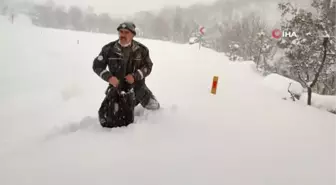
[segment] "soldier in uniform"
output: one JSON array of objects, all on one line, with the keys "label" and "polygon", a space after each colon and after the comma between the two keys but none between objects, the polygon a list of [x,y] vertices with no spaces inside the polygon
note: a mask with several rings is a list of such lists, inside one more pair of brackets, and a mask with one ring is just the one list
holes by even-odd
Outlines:
[{"label": "soldier in uniform", "polygon": [[100,54],[93,60],[93,71],[111,86],[124,90],[130,87],[133,87],[135,94],[136,105],[141,104],[145,108],[151,110],[156,110],[160,108],[160,104],[145,83],[145,78],[151,73],[153,64],[149,55],[149,51],[147,47],[139,42],[132,39],[136,36],[135,24],[131,22],[123,22],[117,28],[119,35],[119,39],[111,42],[102,47]]}]

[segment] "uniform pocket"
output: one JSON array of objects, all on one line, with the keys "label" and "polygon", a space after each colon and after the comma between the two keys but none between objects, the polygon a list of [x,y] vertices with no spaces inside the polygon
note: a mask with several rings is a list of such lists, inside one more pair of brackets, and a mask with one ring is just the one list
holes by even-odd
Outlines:
[{"label": "uniform pocket", "polygon": [[142,59],[140,58],[134,58],[136,59],[132,59],[133,68],[133,72],[137,71],[140,67],[142,64]]},{"label": "uniform pocket", "polygon": [[119,58],[112,57],[108,58],[108,62],[109,70],[113,73],[115,73],[119,71],[121,66],[120,64],[122,59],[123,58]]}]

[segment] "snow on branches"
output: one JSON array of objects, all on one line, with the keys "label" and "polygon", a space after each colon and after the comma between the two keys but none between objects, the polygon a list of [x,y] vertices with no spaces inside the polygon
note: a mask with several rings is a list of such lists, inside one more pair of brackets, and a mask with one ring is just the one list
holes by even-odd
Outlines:
[{"label": "snow on branches", "polygon": [[[306,10],[297,8],[290,3],[280,3],[279,6],[282,12],[283,17],[288,16],[292,18],[283,20],[281,27],[282,30],[291,31],[297,33],[297,37],[281,37],[277,45],[281,48],[285,49],[285,55],[290,61],[291,66],[290,67],[296,78],[302,85],[308,89],[308,95],[317,83],[322,81],[329,77],[320,78],[327,75],[327,71],[331,65],[335,64],[335,37],[331,37],[330,35],[335,35],[335,25],[328,17],[328,7],[324,5],[322,0],[314,0],[312,5],[316,10],[317,14],[314,14]],[[309,95],[308,96],[308,104],[310,104]]]}]

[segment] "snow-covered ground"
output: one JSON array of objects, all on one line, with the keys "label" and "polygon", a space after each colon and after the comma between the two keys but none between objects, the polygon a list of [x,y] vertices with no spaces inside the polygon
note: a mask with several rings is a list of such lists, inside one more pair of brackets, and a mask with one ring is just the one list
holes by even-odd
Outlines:
[{"label": "snow-covered ground", "polygon": [[[319,95],[321,94],[312,93],[312,98],[311,105],[314,107],[324,110],[334,113],[336,113],[336,96],[328,95]],[[308,95],[307,93],[303,93],[300,99],[301,102],[306,104],[307,102]]]},{"label": "snow-covered ground", "polygon": [[[5,18],[0,19],[0,83],[0,185],[93,185],[224,185],[335,185],[335,115],[315,108],[305,106],[280,99],[278,94],[264,85],[264,79],[251,69],[250,63],[230,63],[224,55],[204,48],[199,50],[197,45],[179,45],[166,42],[138,39],[150,48],[150,53],[155,68],[146,81],[163,106],[162,110],[155,113],[148,113],[137,106],[137,122],[128,127],[109,130],[100,128],[96,119],[98,109],[103,98],[106,85],[92,70],[92,61],[103,45],[117,38],[115,35],[95,34],[38,28],[17,23],[11,26]],[[219,76],[218,95],[210,94],[211,80],[214,75]]]},{"label": "snow-covered ground", "polygon": [[[264,79],[264,85],[274,90],[275,90],[275,92],[279,94],[279,98],[283,98],[291,100],[291,96],[288,91],[288,87],[290,91],[296,95],[300,95],[300,101],[297,101],[303,105],[307,105],[307,99],[308,95],[307,90],[305,90],[299,82],[277,74],[268,74]],[[312,106],[322,110],[325,110],[331,112],[336,112],[336,96],[326,95],[321,95],[314,93],[312,93]]]},{"label": "snow-covered ground", "polygon": [[276,74],[269,74],[264,78],[264,82],[265,86],[269,87],[274,90],[278,92],[282,97],[290,97],[290,95],[288,91],[288,87],[290,91],[295,94],[300,95],[304,92],[304,89],[300,83],[296,81],[280,75]]}]

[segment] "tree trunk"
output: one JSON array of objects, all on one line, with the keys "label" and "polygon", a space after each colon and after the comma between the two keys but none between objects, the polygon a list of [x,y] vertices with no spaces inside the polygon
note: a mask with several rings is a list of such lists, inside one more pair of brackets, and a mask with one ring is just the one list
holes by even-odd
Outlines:
[{"label": "tree trunk", "polygon": [[261,56],[262,50],[263,40],[263,36],[261,39],[261,44],[259,49],[258,58],[257,65],[257,69],[259,67]]},{"label": "tree trunk", "polygon": [[308,87],[308,102],[307,100],[308,105],[311,105],[312,89],[315,85],[317,82],[320,75],[320,73],[321,73],[325,63],[327,52],[327,44],[329,39],[330,38],[326,37],[325,36],[323,44],[324,48],[323,58],[318,70],[314,77],[313,81]]},{"label": "tree trunk", "polygon": [[312,93],[312,88],[310,87],[308,87],[308,98],[307,103],[310,107],[311,103]]}]

